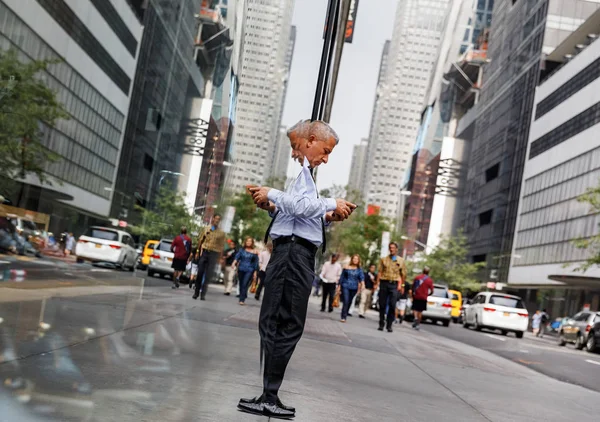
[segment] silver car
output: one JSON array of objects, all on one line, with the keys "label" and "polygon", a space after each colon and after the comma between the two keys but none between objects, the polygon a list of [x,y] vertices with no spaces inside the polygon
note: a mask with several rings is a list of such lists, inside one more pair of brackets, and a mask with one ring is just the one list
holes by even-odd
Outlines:
[{"label": "silver car", "polygon": [[160,276],[173,275],[174,271],[172,265],[174,254],[171,249],[172,240],[161,239],[159,243],[154,250],[147,269],[148,276],[151,277],[156,273]]},{"label": "silver car", "polygon": [[445,327],[449,326],[451,319],[451,314],[452,308],[450,296],[447,286],[443,285],[434,284],[434,291],[432,295],[428,296],[427,303],[427,309],[422,314],[422,320],[430,320],[434,322],[441,321]]}]

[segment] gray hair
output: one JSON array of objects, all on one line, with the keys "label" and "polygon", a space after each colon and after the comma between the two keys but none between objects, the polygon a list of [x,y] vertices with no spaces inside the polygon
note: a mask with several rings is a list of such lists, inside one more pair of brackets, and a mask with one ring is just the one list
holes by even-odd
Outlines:
[{"label": "gray hair", "polygon": [[297,137],[306,138],[309,136],[310,126],[310,120],[301,120],[293,126],[289,129],[288,128],[287,135],[289,137],[295,133]]},{"label": "gray hair", "polygon": [[339,136],[331,126],[327,123],[323,121],[318,120],[311,123],[310,128],[310,136],[314,135],[316,139],[320,141],[324,141],[329,139],[333,137],[335,140],[336,146],[339,142]]}]

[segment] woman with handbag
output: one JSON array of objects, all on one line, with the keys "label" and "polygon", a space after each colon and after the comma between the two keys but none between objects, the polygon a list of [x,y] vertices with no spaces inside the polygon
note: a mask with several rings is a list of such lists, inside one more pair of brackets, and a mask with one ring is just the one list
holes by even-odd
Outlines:
[{"label": "woman with handbag", "polygon": [[343,269],[339,282],[339,290],[341,287],[343,305],[341,315],[341,322],[346,322],[349,310],[354,298],[359,290],[359,286],[364,280],[364,274],[361,268],[361,260],[359,255],[355,254],[351,258],[349,265]]},{"label": "woman with handbag", "polygon": [[236,255],[233,265],[237,269],[240,291],[239,304],[244,305],[248,294],[248,290],[250,281],[255,280],[259,268],[258,263],[258,255],[255,249],[255,243],[253,238],[247,237],[244,242],[243,246]]}]

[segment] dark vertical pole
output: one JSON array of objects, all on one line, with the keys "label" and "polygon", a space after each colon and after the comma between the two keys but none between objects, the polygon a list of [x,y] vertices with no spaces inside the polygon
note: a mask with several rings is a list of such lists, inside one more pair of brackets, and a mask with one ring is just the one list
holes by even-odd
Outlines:
[{"label": "dark vertical pole", "polygon": [[339,10],[339,0],[329,0],[328,11],[327,13],[325,38],[322,53],[320,66],[311,119],[314,120],[319,120],[322,116],[323,111],[322,107],[324,103],[324,97],[326,92],[325,87],[328,81],[329,76],[328,71],[330,69],[329,64],[333,50],[334,40],[335,40],[334,33],[337,29],[337,18]]}]

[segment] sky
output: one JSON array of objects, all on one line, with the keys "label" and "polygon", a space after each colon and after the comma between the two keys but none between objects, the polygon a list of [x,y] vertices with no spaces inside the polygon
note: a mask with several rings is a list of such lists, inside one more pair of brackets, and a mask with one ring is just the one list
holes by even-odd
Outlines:
[{"label": "sky", "polygon": [[[345,43],[330,124],[340,136],[340,142],[331,155],[329,163],[320,167],[318,179],[319,190],[335,185],[347,185],[352,156],[353,145],[360,143],[360,139],[368,137],[382,50],[385,40],[391,39],[397,0],[360,0],[355,25],[355,32],[352,44]],[[307,119],[311,116],[323,42],[322,36],[328,0],[296,0],[292,24],[297,27],[297,36],[282,123],[285,127],[290,127],[302,119]],[[288,173],[289,177],[295,177],[299,171],[297,165],[291,164]]]}]

